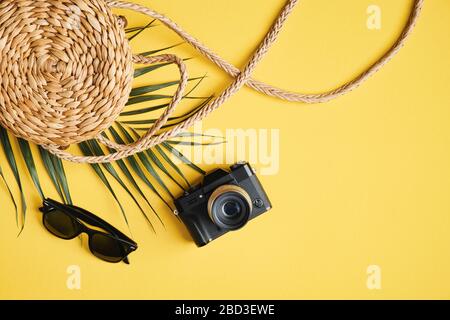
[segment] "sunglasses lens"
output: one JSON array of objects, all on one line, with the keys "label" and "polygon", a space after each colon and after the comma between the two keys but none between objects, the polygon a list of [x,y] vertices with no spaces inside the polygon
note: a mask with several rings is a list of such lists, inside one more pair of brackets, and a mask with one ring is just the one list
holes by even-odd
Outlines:
[{"label": "sunglasses lens", "polygon": [[44,225],[50,232],[58,237],[65,239],[72,239],[80,234],[80,226],[78,222],[67,214],[61,211],[57,210],[53,210],[44,214]]},{"label": "sunglasses lens", "polygon": [[93,254],[99,258],[108,262],[119,262],[123,260],[126,255],[124,246],[117,240],[111,236],[106,234],[100,233],[95,233],[91,235],[89,244]]}]

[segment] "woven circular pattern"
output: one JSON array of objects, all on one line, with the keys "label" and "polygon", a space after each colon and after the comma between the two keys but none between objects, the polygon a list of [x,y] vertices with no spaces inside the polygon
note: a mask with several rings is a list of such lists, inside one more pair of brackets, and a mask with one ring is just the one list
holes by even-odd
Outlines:
[{"label": "woven circular pattern", "polygon": [[65,146],[93,138],[109,127],[121,112],[129,96],[133,74],[132,54],[122,26],[103,0],[1,0],[0,5],[0,123],[15,135],[38,144]]}]

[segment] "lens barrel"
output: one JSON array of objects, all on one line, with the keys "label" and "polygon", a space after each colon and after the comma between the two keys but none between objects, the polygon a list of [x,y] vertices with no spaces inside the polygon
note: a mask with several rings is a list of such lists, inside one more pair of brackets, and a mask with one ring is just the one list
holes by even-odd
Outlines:
[{"label": "lens barrel", "polygon": [[208,201],[208,213],[212,221],[220,228],[228,230],[236,230],[241,228],[248,222],[252,208],[252,204],[251,199],[247,192],[242,188],[236,185],[224,185],[219,187],[213,192]]}]

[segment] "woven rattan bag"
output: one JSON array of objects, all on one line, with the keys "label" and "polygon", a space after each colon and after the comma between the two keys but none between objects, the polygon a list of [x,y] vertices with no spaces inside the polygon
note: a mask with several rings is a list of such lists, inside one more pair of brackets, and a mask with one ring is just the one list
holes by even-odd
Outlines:
[{"label": "woven rattan bag", "polygon": [[[251,73],[276,39],[284,23],[299,0],[288,0],[276,21],[245,67],[241,71],[221,58],[183,30],[168,18],[145,7],[126,2],[102,0],[0,0],[0,123],[16,136],[41,145],[61,158],[76,162],[102,163],[120,159],[149,148],[179,133],[205,117],[246,85],[265,94],[286,100],[314,103],[327,101],[353,90],[394,56],[402,46],[413,28],[424,0],[416,0],[408,23],[394,46],[378,61],[358,77],[334,90],[318,94],[303,94],[288,92],[251,79]],[[125,35],[124,28],[126,20],[111,13],[113,7],[136,10],[159,20],[174,31],[209,59],[235,78],[232,84],[218,96],[193,115],[170,130],[161,132],[162,127],[182,98],[188,79],[184,63],[180,58],[169,54],[150,57],[134,56]],[[176,63],[181,73],[181,80],[173,99],[167,109],[144,136],[132,144],[120,145],[106,139],[101,133],[112,125],[126,104],[132,85],[134,63],[149,64],[163,61]],[[69,146],[93,138],[114,149],[114,153],[97,157],[86,157],[74,155],[64,150]]]}]

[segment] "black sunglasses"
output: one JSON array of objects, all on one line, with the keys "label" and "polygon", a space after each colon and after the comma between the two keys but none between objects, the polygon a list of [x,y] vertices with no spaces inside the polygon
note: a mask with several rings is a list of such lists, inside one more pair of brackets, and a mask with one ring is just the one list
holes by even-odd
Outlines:
[{"label": "black sunglasses", "polygon": [[[45,199],[43,202],[43,207],[39,209],[43,214],[43,223],[47,230],[54,235],[62,239],[69,240],[73,239],[83,233],[88,234],[90,251],[97,257],[108,262],[117,263],[122,261],[129,264],[127,257],[129,254],[137,249],[137,243],[131,239],[102,219],[84,209],[71,205],[63,204],[51,199]],[[107,232],[100,231],[89,228],[84,223],[103,229]]]}]

